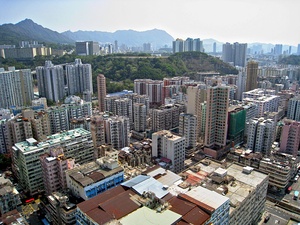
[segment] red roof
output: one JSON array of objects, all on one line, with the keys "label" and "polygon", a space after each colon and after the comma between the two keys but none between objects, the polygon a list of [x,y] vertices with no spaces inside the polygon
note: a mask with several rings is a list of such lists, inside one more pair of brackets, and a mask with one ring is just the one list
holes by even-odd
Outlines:
[{"label": "red roof", "polygon": [[121,186],[122,185],[115,187],[104,192],[90,199],[78,204],[77,207],[84,213],[85,213],[98,207],[99,204],[104,202],[111,198],[113,197],[111,196],[116,196],[126,191],[126,189]]},{"label": "red roof", "polygon": [[182,215],[182,222],[187,222],[187,224],[191,224],[198,225],[204,224],[210,217],[210,215],[200,208],[195,204],[187,201],[183,199],[179,199],[178,197],[174,197],[167,202],[169,202],[171,206],[170,210],[181,215]]},{"label": "red roof", "polygon": [[198,225],[202,225],[203,224],[210,219],[210,215],[208,214],[198,207],[195,207],[185,215],[182,218],[182,219],[190,224]]},{"label": "red roof", "polygon": [[95,208],[85,214],[88,214],[86,215],[93,219],[93,221],[94,221],[99,224],[101,225],[106,223],[115,218],[112,217],[114,216],[112,216],[99,208]]},{"label": "red roof", "polygon": [[197,205],[198,206],[206,212],[210,214],[210,215],[216,210],[212,207],[208,206],[208,205],[193,198],[185,194],[179,194],[178,196],[179,198],[187,201]]},{"label": "red roof", "polygon": [[128,190],[128,191],[122,193],[117,196],[111,196],[111,198],[103,203],[99,204],[99,207],[111,215],[116,219],[119,219],[134,211],[140,207],[141,206],[131,199],[133,197],[132,196],[136,195],[132,190]]}]

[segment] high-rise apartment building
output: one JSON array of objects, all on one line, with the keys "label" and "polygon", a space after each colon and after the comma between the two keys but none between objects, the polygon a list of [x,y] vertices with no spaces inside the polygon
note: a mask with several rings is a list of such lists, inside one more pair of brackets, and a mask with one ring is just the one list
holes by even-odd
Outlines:
[{"label": "high-rise apartment building", "polygon": [[41,97],[45,97],[49,100],[57,102],[62,99],[64,98],[65,94],[64,73],[63,66],[61,65],[53,65],[51,61],[46,61],[44,66],[40,66],[36,68],[37,79],[38,81],[39,96]]},{"label": "high-rise apartment building", "polygon": [[99,110],[100,112],[104,112],[105,108],[105,104],[104,100],[106,96],[107,92],[106,94],[106,79],[104,75],[103,74],[99,74],[97,77],[97,83],[98,99],[98,104]]},{"label": "high-rise apartment building", "polygon": [[300,121],[300,96],[296,96],[296,97],[290,99],[288,103],[287,118],[293,120]]},{"label": "high-rise apartment building", "polygon": [[173,42],[172,44],[173,48],[173,53],[182,52],[184,52],[184,40],[178,38],[174,41]]},{"label": "high-rise apartment building", "polygon": [[185,41],[181,39],[177,39],[174,41],[173,42],[173,53],[182,52],[195,51],[199,52],[203,52],[203,43],[200,39],[200,38],[195,39],[189,38],[188,37]]},{"label": "high-rise apartment building", "polygon": [[265,120],[264,118],[260,118],[258,119],[254,119],[250,120],[248,127],[247,148],[254,151],[255,152],[259,152],[263,154],[264,155],[269,156],[271,152],[271,147],[274,140],[276,125],[274,121],[270,119]]},{"label": "high-rise apartment building", "polygon": [[245,92],[246,88],[247,74],[247,72],[245,68],[239,68],[239,71],[237,81],[237,88],[236,99],[238,100],[242,100],[242,93]]},{"label": "high-rise apartment building", "polygon": [[165,130],[162,130],[152,134],[152,156],[157,157],[164,157],[170,160],[171,160],[172,166],[171,170],[176,173],[177,173],[181,172],[184,168],[185,152],[185,138],[173,134],[169,131]]},{"label": "high-rise apartment building", "polygon": [[230,44],[230,43],[223,44],[222,57],[222,58],[224,62],[233,63],[234,67],[235,66],[245,67],[246,62],[247,44],[243,44],[236,42],[234,44]]},{"label": "high-rise apartment building", "polygon": [[15,67],[9,67],[9,71],[5,71],[0,68],[0,108],[9,108],[13,106],[21,107],[22,106],[29,106],[34,97],[33,92],[33,80],[30,69],[15,70]]},{"label": "high-rise apartment building", "polygon": [[282,130],[280,144],[280,151],[294,156],[295,157],[297,156],[300,145],[300,122],[298,122],[291,120],[284,120],[284,124]]},{"label": "high-rise apartment building", "polygon": [[230,107],[228,111],[229,116],[228,129],[228,139],[232,141],[234,144],[235,145],[240,144],[244,142],[244,135],[246,120],[246,111],[243,107],[237,106],[239,107]]},{"label": "high-rise apartment building", "polygon": [[146,83],[146,95],[149,96],[149,102],[150,106],[159,106],[162,104],[163,100],[163,90],[162,92],[163,86],[163,81],[157,80],[151,80]]},{"label": "high-rise apartment building", "polygon": [[76,42],[76,54],[79,55],[98,55],[100,51],[99,44],[98,42],[90,41],[83,41],[81,42]]},{"label": "high-rise apartment building", "polygon": [[146,130],[147,126],[146,122],[147,118],[147,112],[146,105],[141,103],[134,103],[133,108],[133,116],[134,126],[134,130],[138,132],[144,132]]},{"label": "high-rise apartment building", "polygon": [[123,98],[112,96],[111,97],[107,97],[104,99],[105,103],[105,111],[111,112],[114,115],[121,116],[125,116],[129,118],[130,125],[131,129],[133,125],[133,114],[132,110],[133,110],[132,100],[128,98]]},{"label": "high-rise apartment building", "polygon": [[146,115],[150,114],[149,113],[150,105],[149,101],[149,97],[146,95],[140,95],[135,93],[131,95],[132,100],[133,104],[138,103],[144,104],[146,108]]},{"label": "high-rise apartment building", "polygon": [[300,44],[298,44],[297,51],[297,55],[300,55]]},{"label": "high-rise apartment building", "polygon": [[283,46],[282,44],[276,44],[274,48],[274,55],[281,55],[282,54]]},{"label": "high-rise apartment building", "polygon": [[253,61],[251,61],[247,63],[247,77],[246,84],[246,88],[245,92],[250,91],[254,89],[257,89],[257,84],[258,68],[258,63]]},{"label": "high-rise apartment building", "polygon": [[230,87],[225,86],[217,85],[219,86],[209,87],[207,89],[206,114],[206,118],[205,141],[205,147],[212,147],[216,146],[221,147],[225,146],[226,144],[228,121],[229,94]]},{"label": "high-rise apartment building", "polygon": [[134,82],[134,93],[137,93],[139,95],[146,95],[147,91],[146,90],[146,85],[147,83],[153,81],[150,79],[135,79]]},{"label": "high-rise apartment building", "polygon": [[26,141],[20,142],[15,144],[12,149],[12,168],[18,180],[18,182],[25,191],[29,191],[31,195],[39,192],[44,190],[42,167],[40,161],[40,156],[46,153],[50,153],[50,150],[58,147],[62,147],[64,151],[66,158],[74,158],[76,163],[83,164],[94,160],[94,148],[92,138],[90,132],[80,128],[76,129],[67,131],[48,136],[47,140],[43,142],[39,142],[33,138],[26,139]]},{"label": "high-rise apartment building", "polygon": [[175,128],[179,126],[179,117],[180,113],[185,112],[186,110],[184,105],[179,104],[176,104],[172,105],[166,105],[161,107],[157,109],[153,109],[151,115],[150,114],[151,120],[151,127],[152,131],[167,130],[169,130]]},{"label": "high-rise apartment building", "polygon": [[[101,145],[105,144],[105,115],[101,113],[100,115],[95,115],[91,117],[90,129],[95,149],[96,148],[100,147]],[[108,118],[108,115],[107,116]]]},{"label": "high-rise apartment building", "polygon": [[112,147],[118,150],[129,146],[130,142],[129,134],[130,134],[129,118],[128,117],[120,116],[112,116],[106,119],[105,122],[105,135],[106,143],[112,145]]},{"label": "high-rise apartment building", "polygon": [[69,130],[69,124],[68,109],[65,107],[61,107],[55,106],[53,107],[49,107],[47,111],[49,117],[51,134],[54,134],[62,131],[66,131]]},{"label": "high-rise apartment building", "polygon": [[75,63],[69,64],[67,64],[65,68],[66,72],[66,82],[68,95],[73,95],[85,92],[86,91],[93,93],[92,78],[92,73],[91,64],[82,64],[81,59],[75,59]]},{"label": "high-rise apartment building", "polygon": [[179,117],[179,134],[184,137],[185,137],[185,148],[194,148],[196,147],[197,135],[197,118],[196,116],[191,114],[181,113]]}]

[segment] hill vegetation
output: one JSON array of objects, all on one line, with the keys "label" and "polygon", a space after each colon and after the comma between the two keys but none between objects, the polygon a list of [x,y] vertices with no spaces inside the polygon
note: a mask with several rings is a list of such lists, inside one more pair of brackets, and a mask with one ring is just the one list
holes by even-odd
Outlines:
[{"label": "hill vegetation", "polygon": [[167,57],[153,57],[149,55],[141,54],[143,55],[117,55],[95,56],[88,56],[66,55],[62,57],[36,57],[34,60],[21,62],[17,62],[11,59],[4,59],[0,60],[0,67],[16,66],[16,69],[27,68],[35,69],[38,66],[44,65],[45,60],[51,60],[56,65],[58,64],[74,62],[76,58],[81,58],[83,63],[88,63],[92,65],[93,77],[93,85],[95,93],[96,91],[96,76],[99,74],[104,74],[108,81],[107,84],[107,89],[109,93],[126,89],[133,90],[133,80],[138,79],[146,79],[161,80],[166,77],[183,76],[188,76],[192,78],[198,72],[202,72],[215,71],[221,74],[237,74],[238,72],[235,68],[219,59],[203,53],[197,52],[185,52],[183,53],[177,53]]},{"label": "hill vegetation", "polygon": [[14,45],[18,46],[19,41],[28,41],[33,40],[41,42],[52,43],[61,43],[74,44],[75,41],[55,31],[53,31],[47,28],[42,27],[42,26],[35,23],[31,20],[30,19],[26,19],[16,24],[4,24],[0,26],[0,44],[7,44]]},{"label": "hill vegetation", "polygon": [[279,62],[280,64],[293,65],[300,65],[300,55],[290,55],[290,56],[282,58]]}]

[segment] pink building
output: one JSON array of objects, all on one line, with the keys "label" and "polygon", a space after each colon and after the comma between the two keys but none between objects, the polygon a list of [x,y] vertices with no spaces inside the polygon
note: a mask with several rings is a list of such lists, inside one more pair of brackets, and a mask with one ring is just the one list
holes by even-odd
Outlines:
[{"label": "pink building", "polygon": [[45,189],[46,195],[49,195],[56,191],[63,190],[67,188],[67,184],[65,172],[67,169],[71,169],[74,168],[75,164],[75,159],[70,158],[66,158],[64,155],[63,148],[61,147],[57,147],[57,148],[50,150],[50,154],[46,153],[40,156],[40,160],[42,167],[43,178]]},{"label": "pink building", "polygon": [[284,153],[291,154],[289,155],[297,156],[298,150],[299,150],[300,140],[300,122],[297,122],[293,120],[285,120],[284,123],[284,125],[282,129],[280,147],[280,151]]}]

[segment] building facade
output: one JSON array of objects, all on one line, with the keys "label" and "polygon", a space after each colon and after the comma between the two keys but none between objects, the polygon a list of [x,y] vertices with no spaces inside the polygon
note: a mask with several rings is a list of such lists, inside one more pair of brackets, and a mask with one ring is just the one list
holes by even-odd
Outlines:
[{"label": "building facade", "polygon": [[5,71],[0,68],[0,108],[9,108],[13,106],[19,107],[24,106],[30,106],[33,99],[34,98],[33,93],[33,80],[30,69],[15,70],[14,67],[9,67],[9,71]]},{"label": "building facade", "polygon": [[184,168],[185,152],[185,137],[181,137],[173,134],[169,131],[165,130],[163,130],[152,134],[152,155],[153,157],[157,157],[159,158],[164,157],[170,160],[171,160],[172,165],[172,169],[171,170],[176,173],[177,173],[181,172]]},{"label": "building facade", "polygon": [[97,77],[97,83],[98,99],[98,104],[99,110],[100,112],[104,112],[105,108],[105,105],[104,100],[106,96],[106,79],[104,75],[103,74],[99,74]]},{"label": "building facade", "polygon": [[210,147],[217,146],[222,147],[226,145],[227,132],[228,126],[228,118],[229,96],[229,86],[216,86],[214,87],[208,87],[207,90],[206,114],[206,118],[205,141],[205,146]]},{"label": "building facade", "polygon": [[46,141],[42,142],[38,142],[32,138],[26,139],[26,141],[20,142],[15,144],[12,149],[12,168],[17,178],[19,183],[23,189],[31,194],[38,193],[45,189],[44,188],[42,168],[39,157],[43,154],[49,153],[51,149],[56,148],[59,146],[63,148],[66,158],[71,157],[75,159],[75,163],[82,164],[94,160],[94,149],[91,134],[90,132],[79,128],[80,129],[70,130],[65,132],[59,133],[49,136]]}]

